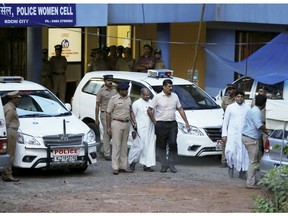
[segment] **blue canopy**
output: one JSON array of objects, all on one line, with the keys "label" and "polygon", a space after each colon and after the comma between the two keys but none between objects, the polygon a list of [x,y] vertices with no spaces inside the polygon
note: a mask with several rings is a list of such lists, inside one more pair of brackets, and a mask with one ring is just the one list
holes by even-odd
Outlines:
[{"label": "blue canopy", "polygon": [[282,32],[272,40],[264,46],[245,59],[239,62],[234,62],[224,58],[220,56],[208,49],[204,48],[206,52],[210,54],[214,59],[223,64],[227,67],[233,71],[241,74],[263,83],[270,84],[274,84],[288,79],[288,32]]}]

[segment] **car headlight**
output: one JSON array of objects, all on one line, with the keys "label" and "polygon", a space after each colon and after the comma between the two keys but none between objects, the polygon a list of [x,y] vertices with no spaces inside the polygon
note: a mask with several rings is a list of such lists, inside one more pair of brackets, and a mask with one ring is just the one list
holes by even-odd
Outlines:
[{"label": "car headlight", "polygon": [[87,142],[88,144],[92,142],[95,142],[95,137],[96,139],[94,131],[90,129],[86,136],[87,140]]},{"label": "car headlight", "polygon": [[26,145],[31,145],[40,146],[40,143],[32,136],[26,134],[20,133],[19,132],[18,141],[17,139],[18,143]]},{"label": "car headlight", "polygon": [[190,125],[190,127],[188,131],[184,123],[178,123],[178,127],[184,134],[188,134],[198,136],[204,136],[204,135],[197,127]]}]

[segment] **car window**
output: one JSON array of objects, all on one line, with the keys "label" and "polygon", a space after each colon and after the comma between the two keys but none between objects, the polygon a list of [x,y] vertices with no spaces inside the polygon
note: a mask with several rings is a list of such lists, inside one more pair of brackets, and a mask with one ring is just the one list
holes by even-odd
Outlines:
[{"label": "car window", "polygon": [[[216,102],[212,99],[202,90],[195,85],[173,85],[173,87],[172,91],[178,95],[181,105],[185,110],[206,109],[216,109],[220,108],[220,106],[216,104]],[[158,93],[162,91],[162,86],[152,86],[153,90]]]},{"label": "car window", "polygon": [[[138,99],[141,98],[141,89],[147,87],[142,84],[137,82],[132,81],[132,87],[131,85],[130,95],[132,103]],[[152,100],[153,96],[153,95],[149,89],[150,92],[151,98]]]},{"label": "car window", "polygon": [[[59,99],[52,94],[47,90],[27,90],[23,91],[20,91],[21,98],[17,107],[17,113],[20,118],[23,117],[29,117],[34,116],[41,117],[41,116],[45,117],[49,116],[66,115],[71,115],[71,112],[67,110],[65,106],[61,103]],[[1,92],[1,94],[5,94],[5,92]]]},{"label": "car window", "polygon": [[83,92],[96,95],[99,90],[104,84],[103,77],[102,79],[100,78],[91,78],[85,85],[82,90]]},{"label": "car window", "polygon": [[[245,99],[249,99],[250,97],[250,95],[252,87],[254,80],[248,77],[244,77],[240,79],[233,83],[236,84],[236,88],[242,89],[244,91],[245,95]],[[225,97],[227,94],[227,87],[225,90]]]},{"label": "car window", "polygon": [[[283,130],[276,130],[271,134],[271,138],[278,139],[282,139],[283,137]],[[288,138],[288,131],[285,130],[284,137],[285,139]]]},{"label": "car window", "polygon": [[280,82],[273,85],[270,85],[258,82],[257,87],[257,91],[259,87],[263,86],[267,88],[267,98],[272,99],[283,99],[283,94],[284,82]]}]

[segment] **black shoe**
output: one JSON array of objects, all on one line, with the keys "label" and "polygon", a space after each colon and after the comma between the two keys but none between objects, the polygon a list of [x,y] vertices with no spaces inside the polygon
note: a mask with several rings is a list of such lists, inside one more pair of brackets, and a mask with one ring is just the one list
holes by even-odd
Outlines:
[{"label": "black shoe", "polygon": [[239,174],[239,178],[245,180],[247,180],[246,171],[240,171]]},{"label": "black shoe", "polygon": [[12,176],[7,178],[3,177],[2,176],[2,180],[6,182],[19,182],[19,178],[15,178]]},{"label": "black shoe", "polygon": [[163,166],[161,166],[161,168],[160,172],[162,173],[166,173],[168,168],[169,167]]},{"label": "black shoe", "polygon": [[106,161],[111,161],[111,157],[110,156],[106,156],[104,157]]},{"label": "black shoe", "polygon": [[143,169],[144,171],[149,172],[153,172],[154,170],[150,167],[146,167],[144,164]]},{"label": "black shoe", "polygon": [[135,171],[135,169],[136,163],[134,162],[132,162],[129,167],[131,167],[129,168],[133,171]]},{"label": "black shoe", "polygon": [[234,174],[234,167],[232,164],[232,168],[230,167],[228,167],[228,173],[231,178],[233,178]]},{"label": "black shoe", "polygon": [[169,167],[171,172],[174,173],[178,172],[177,171],[177,170],[174,165],[170,165]]},{"label": "black shoe", "polygon": [[225,162],[223,163],[218,167],[223,168],[227,168],[228,166],[229,165]]},{"label": "black shoe", "polygon": [[113,175],[118,175],[119,173],[119,171],[117,170],[113,170]]}]

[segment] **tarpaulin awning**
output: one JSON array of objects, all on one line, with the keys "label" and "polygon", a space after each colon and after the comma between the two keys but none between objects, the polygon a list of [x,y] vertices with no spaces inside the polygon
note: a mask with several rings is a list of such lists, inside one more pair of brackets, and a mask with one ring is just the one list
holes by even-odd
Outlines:
[{"label": "tarpaulin awning", "polygon": [[204,50],[208,53],[217,61],[222,64],[223,64],[234,72],[237,72],[241,74],[263,83],[270,84],[274,84],[288,79],[288,32],[286,31],[281,33],[268,43],[264,46],[242,61],[236,62],[229,60],[218,55],[212,51],[205,47]]}]

